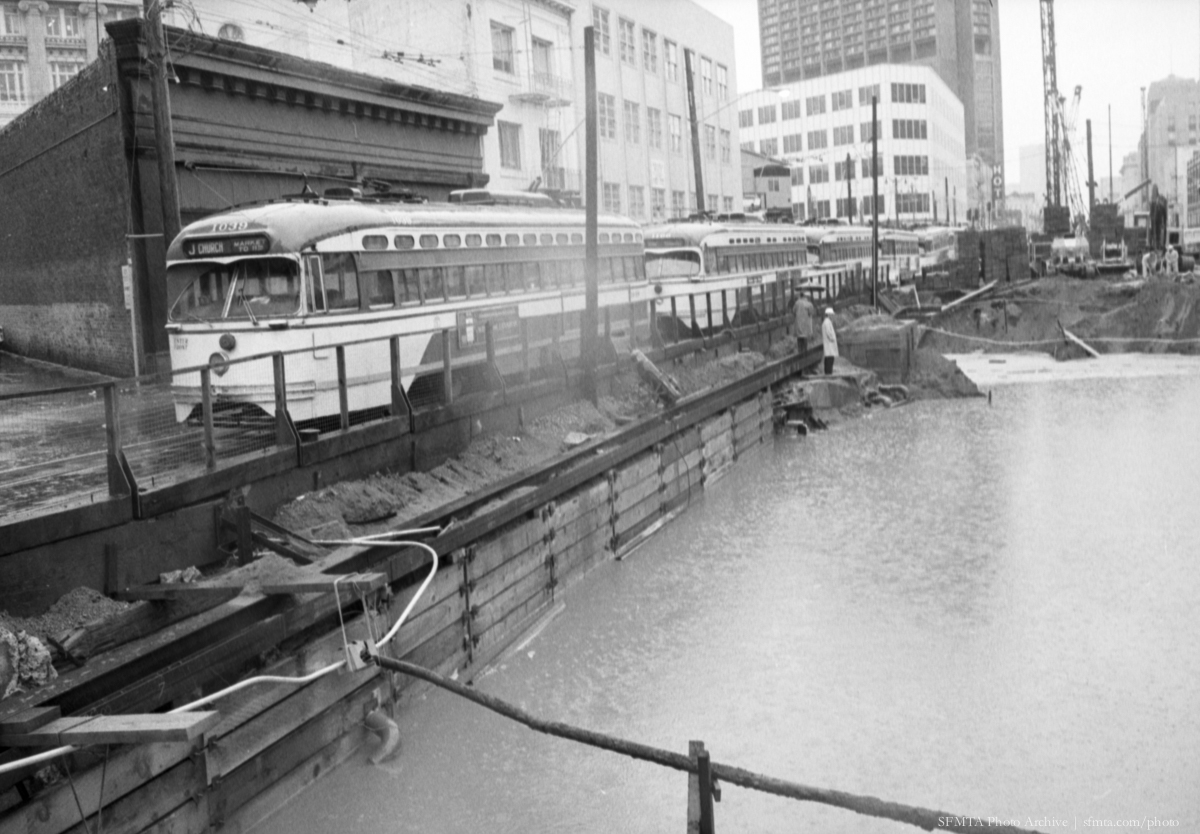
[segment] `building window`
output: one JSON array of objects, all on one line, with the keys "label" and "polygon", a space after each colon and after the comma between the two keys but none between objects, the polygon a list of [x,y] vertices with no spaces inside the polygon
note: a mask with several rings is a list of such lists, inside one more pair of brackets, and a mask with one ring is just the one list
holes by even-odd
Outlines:
[{"label": "building window", "polygon": [[928,157],[915,155],[898,155],[894,157],[894,174],[898,176],[911,176],[928,175],[929,171],[928,164]]},{"label": "building window", "polygon": [[723,129],[720,130],[721,161],[725,163],[731,162],[731,131]]},{"label": "building window", "polygon": [[678,49],[676,43],[666,39],[663,42],[665,77],[670,81],[679,81],[678,62]]},{"label": "building window", "polygon": [[0,103],[24,103],[26,99],[25,64],[21,61],[0,61]]},{"label": "building window", "polygon": [[708,194],[706,197],[708,214],[715,215],[718,210],[719,195]]},{"label": "building window", "polygon": [[640,119],[639,104],[635,102],[623,101],[624,135],[626,143],[631,144],[638,144],[640,141]]},{"label": "building window", "polygon": [[927,123],[925,120],[903,119],[893,119],[893,139],[927,139]]},{"label": "building window", "polygon": [[52,60],[48,62],[51,76],[52,88],[57,89],[80,72],[84,68],[85,64],[83,60]]},{"label": "building window", "polygon": [[774,138],[760,140],[760,153],[763,155],[773,157],[778,154],[778,139]]},{"label": "building window", "polygon": [[844,181],[848,179],[854,179],[854,170],[853,159],[840,162],[834,162],[835,181]]},{"label": "building window", "polygon": [[646,72],[651,73],[657,73],[658,63],[657,34],[653,31],[643,28],[642,35],[643,66]]},{"label": "building window", "polygon": [[628,187],[629,197],[629,217],[642,218],[645,214],[644,191],[643,186],[637,186],[631,185]]},{"label": "building window", "polygon": [[558,157],[562,147],[559,131],[539,127],[539,144],[541,173],[544,187],[555,189],[565,189],[566,183],[565,168],[558,164]]},{"label": "building window", "polygon": [[796,222],[803,222],[806,218],[806,206],[801,203],[793,203],[792,207],[793,219]]},{"label": "building window", "polygon": [[776,122],[776,109],[773,104],[758,107],[758,121],[760,125],[772,123]]},{"label": "building window", "polygon": [[829,182],[829,174],[828,167],[824,165],[814,165],[809,167],[808,171],[810,184],[817,184]]},{"label": "building window", "polygon": [[676,153],[682,153],[683,149],[682,130],[682,123],[681,116],[673,114],[669,114],[670,130],[670,151]]},{"label": "building window", "polygon": [[722,101],[727,100],[729,91],[728,88],[728,69],[723,65],[717,63],[716,68],[717,99]]},{"label": "building window", "polygon": [[595,47],[598,51],[606,55],[610,54],[611,48],[609,22],[609,11],[594,5],[592,9]]},{"label": "building window", "polygon": [[891,101],[895,103],[925,103],[926,99],[925,84],[891,83]]},{"label": "building window", "polygon": [[493,60],[493,69],[514,75],[515,69],[513,47],[513,29],[495,22],[491,22],[491,29]]},{"label": "building window", "polygon": [[0,34],[11,35],[24,35],[23,20],[17,5],[4,5],[0,10],[2,10],[2,15],[0,15]]},{"label": "building window", "polygon": [[672,217],[679,218],[686,216],[683,191],[673,191],[671,193],[671,205]]},{"label": "building window", "polygon": [[828,147],[828,134],[826,130],[809,131],[807,137],[807,144],[810,150],[816,150]]},{"label": "building window", "polygon": [[[862,208],[861,212],[863,216],[874,216],[873,201],[872,196],[868,195],[863,197],[861,201]],[[886,203],[884,195],[878,196],[878,211],[880,215],[886,214]]]},{"label": "building window", "polygon": [[897,209],[900,214],[909,213],[928,213],[930,210],[930,195],[926,193],[910,193],[897,193]]},{"label": "building window", "polygon": [[804,185],[804,177],[803,168],[792,168],[790,173],[791,185]]},{"label": "building window", "polygon": [[782,120],[787,121],[801,118],[801,102],[797,100],[795,101],[784,101],[781,106],[782,116]]},{"label": "building window", "polygon": [[754,152],[754,145],[755,143],[751,140],[747,141],[744,141],[740,143],[741,150],[750,152]]},{"label": "building window", "polygon": [[733,209],[733,197],[726,196],[722,198],[722,210],[726,213],[731,213]]},{"label": "building window", "polygon": [[826,107],[824,94],[818,96],[808,97],[805,102],[807,115],[812,116],[826,112]]},{"label": "building window", "polygon": [[703,94],[710,95],[713,93],[713,65],[710,59],[702,56],[700,59],[700,65]]},{"label": "building window", "polygon": [[553,57],[553,46],[551,42],[531,37],[531,48],[532,66],[535,82],[542,83],[552,87],[556,82]]},{"label": "building window", "polygon": [[521,166],[521,128],[519,124],[502,121],[497,121],[500,151],[501,167],[520,170]]},{"label": "building window", "polygon": [[863,178],[870,178],[877,174],[883,176],[883,171],[881,158],[877,157],[875,159],[874,173],[872,172],[870,164],[871,160],[867,159],[861,159],[861,169]]},{"label": "building window", "polygon": [[783,152],[786,154],[793,154],[802,152],[802,137],[800,133],[785,135],[783,138]]},{"label": "building window", "polygon": [[860,126],[860,133],[863,142],[868,142],[878,138],[883,138],[880,129],[880,122],[874,122],[874,130],[872,130],[872,122],[863,122]]},{"label": "building window", "polygon": [[843,91],[835,91],[831,96],[831,110],[835,112],[846,109],[850,109],[853,105],[853,90],[845,90]]},{"label": "building window", "polygon": [[833,144],[836,146],[848,145],[854,143],[854,130],[853,125],[848,125],[833,128]]},{"label": "building window", "polygon": [[613,96],[598,92],[598,114],[597,118],[600,136],[609,139],[616,139],[616,133],[615,100]]},{"label": "building window", "polygon": [[83,35],[81,23],[77,8],[73,9],[64,7],[52,8],[45,15],[46,36],[51,37],[69,39],[81,39]]},{"label": "building window", "polygon": [[739,128],[746,128],[754,126],[753,110],[751,109],[739,111]]},{"label": "building window", "polygon": [[662,111],[657,108],[647,107],[647,143],[649,147],[656,149],[662,149]]},{"label": "building window", "polygon": [[636,66],[635,27],[633,22],[623,18],[619,18],[619,41],[620,57],[621,61],[630,65]]},{"label": "building window", "polygon": [[817,200],[812,202],[811,219],[827,219],[830,215],[830,204],[829,200]]},{"label": "building window", "polygon": [[245,42],[244,32],[240,26],[234,23],[225,23],[218,29],[217,38],[234,42]]},{"label": "building window", "polygon": [[858,91],[859,101],[860,105],[871,105],[873,97],[878,102],[880,99],[880,84],[861,86]]},{"label": "building window", "polygon": [[662,188],[651,188],[651,208],[652,220],[656,220],[660,221],[666,219],[666,191]]},{"label": "building window", "polygon": [[621,210],[620,185],[616,183],[603,182],[602,187],[602,210],[608,213],[620,214]]},{"label": "building window", "polygon": [[704,135],[705,157],[708,159],[716,159],[716,127],[709,125],[704,125]]}]

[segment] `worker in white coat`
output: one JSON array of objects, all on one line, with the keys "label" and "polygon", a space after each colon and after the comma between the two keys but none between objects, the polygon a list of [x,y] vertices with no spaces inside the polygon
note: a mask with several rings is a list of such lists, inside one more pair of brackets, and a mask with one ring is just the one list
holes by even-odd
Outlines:
[{"label": "worker in white coat", "polygon": [[824,356],[824,371],[826,375],[832,374],[835,359],[838,355],[838,347],[837,336],[833,320],[834,312],[832,308],[826,308],[825,315],[822,325],[822,337]]}]

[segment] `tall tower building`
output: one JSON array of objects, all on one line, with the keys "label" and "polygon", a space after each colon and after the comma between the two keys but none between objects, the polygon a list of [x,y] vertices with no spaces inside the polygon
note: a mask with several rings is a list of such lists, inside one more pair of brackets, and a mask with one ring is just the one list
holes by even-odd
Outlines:
[{"label": "tall tower building", "polygon": [[966,158],[976,156],[993,171],[992,200],[1002,200],[1005,189],[998,0],[758,0],[763,86],[770,87],[872,65],[916,63],[931,66],[964,104]]}]

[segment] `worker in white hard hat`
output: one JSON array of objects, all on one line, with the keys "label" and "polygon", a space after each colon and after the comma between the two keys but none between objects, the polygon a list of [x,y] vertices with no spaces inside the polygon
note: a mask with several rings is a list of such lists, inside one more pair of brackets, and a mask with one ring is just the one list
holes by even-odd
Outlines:
[{"label": "worker in white hard hat", "polygon": [[824,371],[827,376],[833,373],[834,361],[838,354],[838,347],[837,336],[833,320],[834,312],[832,308],[826,308],[825,315],[822,325],[822,337],[824,356]]}]

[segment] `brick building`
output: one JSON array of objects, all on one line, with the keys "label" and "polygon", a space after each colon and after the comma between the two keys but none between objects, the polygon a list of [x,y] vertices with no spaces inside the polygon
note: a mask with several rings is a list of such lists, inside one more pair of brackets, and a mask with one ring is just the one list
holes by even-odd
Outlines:
[{"label": "brick building", "polygon": [[[15,119],[0,137],[0,278],[0,318],[10,350],[119,376],[167,368],[165,265],[158,178],[143,20],[126,20],[107,25],[111,41],[100,47],[100,59]],[[479,99],[386,80],[248,45],[169,28],[166,35],[176,82],[168,85],[182,223],[239,203],[300,192],[306,179],[316,190],[369,178],[408,187],[433,199],[444,199],[451,189],[483,185],[481,141],[500,106]]]}]

